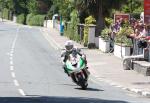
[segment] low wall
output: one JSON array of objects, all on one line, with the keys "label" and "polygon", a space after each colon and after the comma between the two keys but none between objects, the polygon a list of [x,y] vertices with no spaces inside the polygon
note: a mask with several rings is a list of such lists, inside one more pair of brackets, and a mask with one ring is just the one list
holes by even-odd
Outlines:
[{"label": "low wall", "polygon": [[13,22],[16,23],[17,21],[17,17],[15,16],[13,16]]},{"label": "low wall", "polygon": [[99,37],[95,37],[95,44],[98,49],[99,46]]},{"label": "low wall", "polygon": [[45,20],[44,23],[44,27],[51,28],[53,28],[53,21],[51,20]]}]

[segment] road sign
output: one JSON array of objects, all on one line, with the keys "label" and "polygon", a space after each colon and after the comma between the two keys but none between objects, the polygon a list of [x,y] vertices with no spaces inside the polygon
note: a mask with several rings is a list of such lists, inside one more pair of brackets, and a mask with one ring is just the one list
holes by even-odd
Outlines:
[{"label": "road sign", "polygon": [[114,14],[114,22],[116,22],[116,21],[121,19],[121,18],[126,21],[130,21],[130,15],[128,14]]}]

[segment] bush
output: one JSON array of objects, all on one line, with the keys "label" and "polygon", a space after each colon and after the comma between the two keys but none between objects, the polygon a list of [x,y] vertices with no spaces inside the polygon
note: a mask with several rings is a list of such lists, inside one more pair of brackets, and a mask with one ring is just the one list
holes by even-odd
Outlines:
[{"label": "bush", "polygon": [[33,26],[43,26],[45,15],[35,15],[33,16],[29,15],[28,17],[27,24]]},{"label": "bush", "polygon": [[34,15],[32,13],[27,15],[26,24],[29,25],[31,19]]},{"label": "bush", "polygon": [[25,24],[25,14],[21,14],[17,16],[17,23],[24,24]]},{"label": "bush", "polygon": [[140,19],[140,16],[141,12],[139,13],[133,13],[129,14],[132,15],[130,16],[136,19]]},{"label": "bush", "polygon": [[108,17],[105,17],[105,24],[107,27],[111,27],[109,26],[113,23],[113,19]]},{"label": "bush", "polygon": [[4,19],[9,19],[9,10],[6,8],[3,9],[3,14],[2,15]]},{"label": "bush", "polygon": [[105,40],[109,40],[109,36],[110,38],[109,33],[110,35],[111,31],[110,29],[106,27],[107,28],[105,28],[101,31],[101,35],[100,36]]},{"label": "bush", "polygon": [[132,28],[130,27],[123,27],[116,35],[116,40],[114,41],[118,44],[122,44],[121,43],[126,46],[131,46],[132,45],[132,41],[127,37],[134,32]]}]

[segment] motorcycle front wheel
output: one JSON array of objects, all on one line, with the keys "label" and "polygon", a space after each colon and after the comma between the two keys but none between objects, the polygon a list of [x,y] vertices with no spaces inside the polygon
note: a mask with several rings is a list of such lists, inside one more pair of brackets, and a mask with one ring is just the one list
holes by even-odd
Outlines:
[{"label": "motorcycle front wheel", "polygon": [[78,83],[84,91],[85,90],[86,90],[88,85],[87,81],[83,78],[82,74],[79,75],[79,73],[77,77],[78,79]]}]

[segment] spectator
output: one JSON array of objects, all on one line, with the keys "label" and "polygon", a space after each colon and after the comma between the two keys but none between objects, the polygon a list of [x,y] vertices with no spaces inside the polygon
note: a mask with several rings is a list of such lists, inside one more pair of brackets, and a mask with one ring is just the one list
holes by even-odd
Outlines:
[{"label": "spectator", "polygon": [[135,38],[139,41],[137,41],[138,49],[138,54],[143,54],[143,51],[147,44],[146,45],[145,38],[148,34],[148,32],[145,24],[140,24],[139,33],[139,35]]}]

